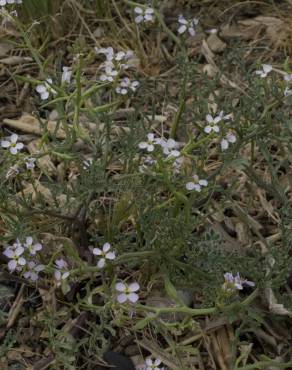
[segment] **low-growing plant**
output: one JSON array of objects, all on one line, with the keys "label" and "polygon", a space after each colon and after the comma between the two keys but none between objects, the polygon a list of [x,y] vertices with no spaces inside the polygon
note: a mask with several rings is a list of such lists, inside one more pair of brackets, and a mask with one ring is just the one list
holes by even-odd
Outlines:
[{"label": "low-growing plant", "polygon": [[[19,85],[29,85],[35,112],[18,120],[4,120],[1,133],[0,218],[3,275],[22,286],[20,301],[26,302],[15,316],[8,315],[7,336],[1,348],[4,355],[16,341],[21,345],[21,335],[13,336],[16,315],[29,317],[36,331],[26,344],[40,340],[35,358],[46,348],[46,364],[56,369],[95,368],[100,356],[121,336],[132,334],[148,356],[145,369],[159,369],[162,363],[170,369],[169,360],[145,345],[144,339],[155,337],[178,362],[175,368],[188,369],[188,335],[202,337],[201,317],[220,317],[237,327],[229,366],[235,369],[263,368],[245,364],[250,356],[241,347],[268,317],[291,317],[291,201],[291,121],[290,117],[292,75],[286,62],[279,67],[259,62],[248,65],[238,49],[216,68],[204,53],[210,68],[202,71],[202,55],[193,57],[189,49],[189,38],[196,38],[201,26],[198,19],[181,14],[174,24],[169,24],[157,2],[141,4],[131,1],[106,3],[101,1],[86,3],[23,0],[23,4],[7,5],[2,12],[19,32],[16,40],[33,60],[34,69],[30,75],[16,72],[14,77]],[[30,30],[50,32],[43,24],[50,16],[52,21],[67,5],[90,34],[89,40],[63,39],[64,52],[60,57],[47,40],[42,48]],[[155,34],[162,38],[172,52],[172,67],[163,73],[145,73],[144,47]],[[96,11],[113,36],[121,23],[134,39],[128,42],[113,39],[112,44],[101,39],[93,46],[89,19]],[[233,83],[229,69],[233,62],[238,66],[240,83]],[[263,366],[274,365],[276,360],[264,351]],[[10,12],[23,6],[24,19]],[[286,356],[281,369],[291,365]],[[198,357],[200,343],[193,349]],[[28,17],[37,24],[28,26]],[[114,16],[110,27],[107,17]],[[32,299],[31,294],[36,291],[40,293]],[[127,45],[133,45],[138,49],[130,50]]]}]

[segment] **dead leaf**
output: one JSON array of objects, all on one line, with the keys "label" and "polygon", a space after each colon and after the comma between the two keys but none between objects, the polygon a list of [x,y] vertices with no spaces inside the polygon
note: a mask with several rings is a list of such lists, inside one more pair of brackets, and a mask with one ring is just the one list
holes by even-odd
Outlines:
[{"label": "dead leaf", "polygon": [[217,53],[219,53],[223,51],[226,47],[227,46],[226,43],[221,40],[217,35],[218,34],[212,34],[207,38],[207,42],[212,52]]},{"label": "dead leaf", "polygon": [[269,307],[270,312],[271,312],[278,315],[286,315],[291,316],[292,314],[292,313],[285,308],[283,304],[279,304],[276,297],[275,296],[273,290],[269,287],[267,288],[265,288],[265,294]]},{"label": "dead leaf", "polygon": [[60,127],[62,125],[57,125],[57,122],[53,121],[49,121],[41,120],[43,127],[39,120],[31,115],[25,114],[17,120],[13,119],[3,119],[4,124],[24,132],[38,135],[42,135],[44,132],[44,128],[46,127],[50,133],[54,134],[59,139],[65,139],[66,135],[65,131]]}]

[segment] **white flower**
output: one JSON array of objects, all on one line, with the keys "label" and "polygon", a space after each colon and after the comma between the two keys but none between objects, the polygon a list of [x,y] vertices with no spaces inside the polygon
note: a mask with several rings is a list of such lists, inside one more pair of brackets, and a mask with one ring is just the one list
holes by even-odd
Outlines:
[{"label": "white flower", "polygon": [[173,157],[179,157],[181,152],[176,149],[179,147],[179,143],[175,141],[176,140],[169,138],[171,139],[166,140],[162,138],[163,139],[157,139],[156,143],[157,142],[162,147],[163,151],[164,154],[168,156],[168,158]]},{"label": "white flower", "polygon": [[230,291],[238,290],[242,290],[244,286],[244,285],[253,287],[255,284],[254,282],[243,279],[240,276],[238,272],[236,276],[235,276],[231,273],[228,272],[224,274],[225,283],[223,285],[223,290]]},{"label": "white flower", "polygon": [[255,73],[261,77],[262,78],[268,77],[266,76],[271,72],[273,68],[272,66],[267,64],[263,64],[262,66],[262,70],[256,70]]},{"label": "white flower", "polygon": [[25,163],[26,164],[26,168],[30,170],[33,170],[31,169],[35,168],[35,166],[36,158],[28,158]]},{"label": "white flower", "polygon": [[190,20],[186,20],[183,15],[181,15],[178,17],[179,29],[178,27],[178,32],[179,34],[183,34],[187,31],[191,36],[195,36],[196,33],[195,28],[199,22],[198,19],[195,18]]},{"label": "white flower", "polygon": [[223,120],[227,120],[231,118],[231,114],[225,115],[225,117],[223,111],[221,111],[218,115],[214,117],[210,114],[208,114],[206,115],[206,119],[207,123],[204,129],[205,132],[209,134],[210,133],[213,131],[217,133],[220,131],[220,127],[217,124]]},{"label": "white flower", "polygon": [[21,4],[22,2],[22,0],[0,0],[0,6],[5,6],[7,4]]},{"label": "white flower", "polygon": [[21,255],[24,253],[24,248],[19,244],[15,243],[11,248],[11,246],[5,249],[6,250],[2,253],[11,260],[8,263],[8,269],[12,272],[16,270],[21,271],[23,267],[26,263],[26,259]]},{"label": "white flower", "polygon": [[119,94],[125,95],[127,94],[129,90],[132,90],[134,92],[135,92],[140,83],[137,81],[131,81],[129,78],[125,77],[120,81],[119,86],[116,87],[116,92]]},{"label": "white flower", "polygon": [[284,91],[284,96],[286,97],[292,94],[292,89],[291,89],[287,87],[286,87]]},{"label": "white flower", "polygon": [[60,285],[61,280],[63,280],[69,277],[70,273],[71,272],[67,271],[68,267],[68,265],[66,261],[62,259],[59,259],[55,261],[55,266],[56,268],[54,274],[56,281],[57,279],[57,284]]},{"label": "white flower", "polygon": [[4,148],[9,148],[11,154],[16,155],[22,148],[23,150],[24,145],[23,143],[17,142],[18,138],[18,135],[16,134],[12,134],[9,140],[2,140],[1,142],[1,146]]},{"label": "white flower", "polygon": [[103,54],[105,55],[107,60],[112,60],[114,57],[114,49],[112,47],[104,48],[99,48],[95,47],[95,50],[97,54]]},{"label": "white flower", "polygon": [[153,21],[154,17],[153,18],[154,10],[154,9],[150,7],[148,7],[145,9],[144,9],[140,7],[136,7],[135,6],[134,11],[137,15],[135,18],[135,22],[138,24],[142,22],[146,22]]},{"label": "white flower", "polygon": [[118,74],[118,71],[124,69],[128,68],[128,65],[126,63],[133,55],[133,51],[129,50],[125,52],[126,51],[120,51],[116,53],[115,53],[113,48],[111,47],[107,47],[109,48],[95,48],[96,53],[99,54],[104,54],[106,57],[106,61],[103,66],[105,70],[105,74],[101,76],[101,80],[104,81],[108,81],[112,82],[114,77]]},{"label": "white flower", "polygon": [[122,283],[121,282],[116,284],[116,290],[122,294],[118,294],[117,299],[119,303],[124,303],[127,301],[134,303],[136,303],[138,301],[139,297],[137,293],[136,293],[140,288],[139,284],[136,282],[134,282],[130,284]]},{"label": "white flower", "polygon": [[186,189],[190,191],[195,190],[198,192],[201,192],[202,188],[208,186],[208,181],[205,179],[198,179],[200,178],[196,175],[194,175],[193,178],[194,180],[186,184]]},{"label": "white flower", "polygon": [[235,134],[234,134],[231,132],[229,132],[221,141],[221,148],[223,151],[228,149],[229,145],[230,142],[232,144],[235,143],[237,139],[236,138]]},{"label": "white flower", "polygon": [[51,87],[52,83],[52,79],[50,78],[48,78],[43,84],[37,85],[36,90],[39,93],[42,100],[45,100],[49,98],[50,93],[55,94],[57,94],[57,92]]},{"label": "white flower", "polygon": [[25,243],[23,245],[29,252],[31,255],[35,255],[38,251],[42,250],[42,244],[38,243],[33,244],[33,239],[30,235],[28,238],[27,236]]},{"label": "white flower", "polygon": [[116,76],[118,75],[118,72],[115,68],[114,70],[114,65],[110,62],[105,65],[105,73],[100,76],[100,80],[104,82],[108,81],[109,82],[113,82]]},{"label": "white flower", "polygon": [[41,264],[35,264],[37,263],[33,261],[29,261],[26,267],[28,268],[28,271],[24,272],[23,275],[24,278],[34,281],[38,280],[38,274],[45,269],[45,266]]},{"label": "white flower", "polygon": [[283,78],[284,78],[285,81],[289,83],[290,82],[292,82],[292,74],[285,74]]},{"label": "white flower", "polygon": [[70,84],[72,75],[72,72],[69,67],[64,66],[63,69],[61,80],[62,84],[66,83]]},{"label": "white flower", "polygon": [[138,145],[139,148],[141,149],[145,149],[149,152],[153,152],[155,148],[154,146],[157,142],[153,133],[148,133],[150,134],[147,134],[148,141],[146,142],[140,142]]},{"label": "white flower", "polygon": [[92,252],[93,252],[93,254],[101,257],[97,264],[97,265],[99,268],[103,268],[105,266],[106,260],[114,260],[116,257],[115,252],[110,251],[111,247],[112,246],[108,243],[105,243],[103,246],[102,250],[99,248],[94,248]]},{"label": "white flower", "polygon": [[158,358],[153,360],[151,357],[147,357],[145,363],[145,370],[164,370],[164,367],[159,367],[159,364],[160,366],[162,362],[161,359]]}]

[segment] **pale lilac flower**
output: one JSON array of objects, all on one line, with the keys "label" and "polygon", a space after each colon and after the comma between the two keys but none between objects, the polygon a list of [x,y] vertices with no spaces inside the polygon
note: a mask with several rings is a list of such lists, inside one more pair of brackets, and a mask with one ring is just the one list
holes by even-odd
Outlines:
[{"label": "pale lilac flower", "polygon": [[97,54],[101,54],[105,55],[107,60],[112,60],[114,57],[114,49],[112,47],[104,48],[99,48],[95,47],[95,50]]},{"label": "pale lilac flower", "polygon": [[220,128],[218,124],[223,120],[227,120],[231,118],[231,114],[225,115],[224,117],[224,113],[225,112],[221,111],[220,112],[217,116],[213,117],[211,114],[207,114],[206,117],[207,124],[206,125],[204,129],[204,131],[208,134],[212,132],[213,130],[216,134],[217,133],[220,131]]},{"label": "pale lilac flower", "polygon": [[45,268],[45,266],[41,264],[35,264],[37,263],[33,261],[29,261],[27,265],[25,266],[29,269],[27,271],[23,273],[23,277],[27,279],[29,279],[33,281],[37,281],[39,272],[43,271]]},{"label": "pale lilac flower", "polygon": [[164,154],[167,155],[167,158],[174,157],[179,157],[181,152],[176,149],[179,147],[179,143],[175,141],[176,140],[169,138],[171,139],[166,140],[162,138],[163,139],[157,139],[156,142],[162,147],[163,151]]},{"label": "pale lilac flower", "polygon": [[125,95],[131,90],[134,92],[135,92],[140,83],[137,81],[131,81],[129,78],[125,77],[120,81],[119,86],[116,87],[116,91],[118,94]]},{"label": "pale lilac flower", "polygon": [[39,93],[42,100],[47,100],[49,97],[50,93],[52,93],[54,95],[58,93],[51,87],[52,83],[53,83],[51,78],[49,78],[45,80],[43,84],[37,85],[36,90]]},{"label": "pale lilac flower", "polygon": [[237,139],[236,140],[236,135],[234,133],[230,132],[221,140],[221,148],[223,151],[228,149],[229,145],[230,144],[231,144],[235,143]]},{"label": "pale lilac flower", "polygon": [[23,245],[29,252],[32,255],[36,255],[37,252],[41,250],[42,250],[42,244],[38,243],[33,243],[33,238],[30,236],[29,235],[26,239],[25,243]]},{"label": "pale lilac flower", "polygon": [[66,83],[70,84],[72,75],[72,70],[68,67],[64,66],[63,69],[61,80],[62,84]]},{"label": "pale lilac flower", "polygon": [[34,169],[35,167],[36,158],[28,158],[25,163],[26,164],[26,168],[30,170]]},{"label": "pale lilac flower", "polygon": [[223,289],[227,291],[242,290],[244,286],[251,286],[251,287],[255,286],[255,283],[254,282],[243,279],[240,276],[238,272],[236,276],[235,276],[231,273],[228,272],[224,274],[225,283],[223,285]]},{"label": "pale lilac flower", "polygon": [[149,152],[153,152],[155,148],[155,146],[154,146],[157,142],[153,133],[148,133],[147,136],[148,141],[146,142],[140,142],[138,145],[139,148],[141,149],[145,149]]},{"label": "pale lilac flower", "polygon": [[284,96],[286,97],[292,94],[292,89],[291,89],[287,87],[286,87],[284,91]]},{"label": "pale lilac flower", "polygon": [[116,290],[121,293],[119,295],[118,293],[117,299],[119,303],[126,303],[124,302],[128,301],[132,303],[136,303],[138,301],[139,297],[137,293],[136,293],[140,288],[139,284],[136,282],[134,282],[130,284],[122,283],[121,282],[116,284]]},{"label": "pale lilac flower", "polygon": [[61,283],[61,280],[64,280],[69,277],[70,273],[68,270],[68,265],[66,261],[62,259],[59,259],[55,261],[55,269],[56,267],[54,274],[55,278],[57,281],[58,285],[62,284]]},{"label": "pale lilac flower", "polygon": [[208,181],[205,179],[198,179],[200,178],[196,175],[193,176],[193,181],[186,183],[186,189],[190,191],[195,190],[195,191],[200,192],[202,191],[202,187],[207,187],[208,185]]},{"label": "pale lilac flower", "polygon": [[267,76],[273,69],[273,67],[271,65],[267,64],[263,64],[262,66],[262,70],[256,70],[255,73],[261,77],[262,78],[268,77]]},{"label": "pale lilac flower", "polygon": [[114,260],[116,257],[115,252],[111,251],[110,252],[111,246],[109,243],[105,243],[103,246],[102,250],[99,248],[94,248],[92,252],[93,252],[93,254],[100,257],[100,259],[97,264],[97,265],[99,268],[103,268],[105,266],[106,260]]},{"label": "pale lilac flower", "polygon": [[154,15],[154,9],[150,7],[148,7],[145,9],[144,9],[140,7],[136,7],[135,6],[134,11],[137,15],[135,18],[135,22],[138,24],[142,22],[150,22],[154,20],[153,13]]},{"label": "pale lilac flower", "polygon": [[185,19],[183,15],[179,15],[178,20],[179,25],[178,32],[179,34],[183,34],[187,31],[191,36],[195,36],[196,32],[196,30],[195,29],[199,22],[198,19],[195,18],[190,20]]},{"label": "pale lilac flower", "polygon": [[147,357],[145,363],[145,370],[164,370],[164,367],[160,367],[159,364],[160,366],[162,362],[161,359],[157,358],[158,359],[152,359],[151,357]]},{"label": "pale lilac flower", "polygon": [[116,77],[118,74],[118,72],[114,67],[112,63],[107,63],[107,65],[105,65],[105,73],[100,76],[100,80],[104,82],[113,82]]},{"label": "pale lilac flower", "polygon": [[9,140],[2,140],[1,142],[1,146],[8,149],[9,148],[11,154],[16,155],[24,146],[24,144],[20,142],[16,142],[18,141],[18,135],[16,134],[12,134]]},{"label": "pale lilac flower", "polygon": [[0,6],[4,6],[8,4],[21,4],[22,2],[22,0],[0,0]]},{"label": "pale lilac flower", "polygon": [[105,55],[107,61],[113,62],[113,64],[116,60],[117,62],[129,60],[128,59],[133,56],[133,52],[132,50],[124,51],[120,51],[116,53],[112,47],[104,48],[97,48],[96,46],[95,50],[97,54],[101,54]]},{"label": "pale lilac flower", "polygon": [[289,83],[290,82],[292,82],[292,74],[288,74],[286,73],[283,77],[285,81]]},{"label": "pale lilac flower", "polygon": [[21,271],[24,265],[25,267],[26,263],[26,259],[22,256],[24,252],[24,248],[19,244],[16,244],[16,243],[11,246],[5,249],[3,253],[6,257],[10,259],[7,266],[8,266],[9,271],[14,272],[12,271],[18,270],[16,271]]}]

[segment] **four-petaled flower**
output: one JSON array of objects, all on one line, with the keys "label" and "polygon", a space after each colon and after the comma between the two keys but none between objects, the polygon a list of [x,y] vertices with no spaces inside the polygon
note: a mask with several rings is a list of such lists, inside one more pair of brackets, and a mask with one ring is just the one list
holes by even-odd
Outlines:
[{"label": "four-petaled flower", "polygon": [[251,286],[251,287],[255,286],[255,283],[251,281],[249,281],[240,277],[239,273],[235,276],[231,273],[228,272],[224,274],[225,283],[223,285],[223,289],[230,292],[237,290],[242,290],[244,286]]},{"label": "four-petaled flower", "polygon": [[25,243],[23,244],[24,248],[28,250],[31,255],[36,255],[37,252],[41,250],[42,250],[42,244],[38,243],[33,244],[33,238],[29,236],[28,238],[27,236]]},{"label": "four-petaled flower", "polygon": [[20,142],[17,142],[18,138],[18,135],[16,134],[12,134],[9,140],[2,140],[1,142],[1,146],[4,148],[9,148],[11,154],[16,155],[24,146],[24,144]]},{"label": "four-petaled flower", "polygon": [[105,266],[106,260],[114,260],[116,257],[115,252],[110,251],[111,247],[112,246],[108,243],[105,243],[103,246],[102,250],[99,248],[94,248],[92,252],[93,252],[94,255],[101,257],[97,264],[97,265],[99,268],[103,268]]},{"label": "four-petaled flower", "polygon": [[230,144],[231,144],[235,143],[237,139],[236,140],[236,135],[234,133],[230,132],[221,140],[221,148],[223,151],[228,149],[229,145]]},{"label": "four-petaled flower", "polygon": [[14,246],[10,246],[2,253],[11,260],[8,263],[8,269],[12,272],[16,270],[21,271],[24,265],[25,267],[26,263],[26,259],[21,255],[24,253],[24,248],[19,244],[16,243],[12,245]]},{"label": "four-petaled flower", "polygon": [[145,361],[145,370],[164,370],[164,367],[160,367],[159,364],[160,366],[162,362],[161,359],[157,358],[158,359],[152,359],[151,357],[147,357]]},{"label": "four-petaled flower", "polygon": [[262,70],[256,70],[255,73],[261,77],[262,78],[268,77],[267,76],[273,69],[273,67],[271,65],[267,64],[263,64],[262,66]]},{"label": "four-petaled flower", "polygon": [[187,31],[191,36],[195,36],[196,32],[195,28],[198,24],[199,23],[198,19],[195,18],[190,20],[185,19],[183,15],[179,15],[178,20],[179,25],[178,32],[179,34],[183,34]]},{"label": "four-petaled flower", "polygon": [[45,269],[45,266],[41,264],[35,264],[37,263],[33,261],[29,261],[26,267],[29,269],[27,271],[23,273],[23,277],[30,280],[34,281],[38,280],[38,274]]},{"label": "four-petaled flower", "polygon": [[132,90],[134,92],[135,92],[140,83],[137,81],[131,81],[129,78],[125,77],[120,81],[119,86],[116,87],[116,91],[118,94],[125,95],[127,94],[129,90]]},{"label": "four-petaled flower", "polygon": [[60,285],[61,280],[64,280],[69,277],[70,273],[71,272],[67,271],[68,267],[68,265],[66,261],[62,259],[59,259],[55,261],[55,266],[56,268],[54,274],[55,278],[57,281],[58,285]]},{"label": "four-petaled flower", "polygon": [[146,22],[153,21],[154,17],[153,18],[154,10],[154,9],[150,7],[148,7],[144,9],[140,7],[136,7],[135,6],[134,11],[137,15],[135,18],[135,22],[138,24],[142,22]]},{"label": "four-petaled flower", "polygon": [[100,76],[100,80],[104,82],[108,81],[109,82],[113,82],[115,78],[118,74],[118,72],[114,67],[112,63],[107,63],[104,70],[105,70],[105,73]]},{"label": "four-petaled flower", "polygon": [[173,157],[175,157],[176,158],[180,156],[180,151],[177,150],[178,146],[179,148],[179,143],[177,143],[173,138],[172,140],[171,138],[167,140],[163,139],[158,139],[156,142],[162,147],[163,151],[164,154],[167,155],[168,158]]},{"label": "four-petaled flower", "polygon": [[220,131],[220,128],[218,124],[224,119],[228,119],[229,116],[223,116],[223,111],[221,111],[217,116],[213,117],[211,114],[207,114],[206,117],[207,124],[204,129],[205,133],[211,133],[213,130],[216,134],[217,133]]},{"label": "four-petaled flower", "polygon": [[35,158],[31,157],[33,158],[29,158],[25,161],[26,167],[27,169],[31,170],[35,168],[35,166],[36,158]]},{"label": "four-petaled flower", "polygon": [[52,85],[52,79],[50,78],[48,78],[43,84],[37,85],[36,90],[39,93],[42,100],[45,100],[49,98],[50,93],[55,94],[57,94],[57,92],[53,89],[51,85]]},{"label": "four-petaled flower", "polygon": [[154,146],[157,142],[156,138],[155,140],[155,135],[152,133],[148,133],[147,136],[148,141],[146,142],[140,142],[138,145],[140,149],[145,149],[149,152],[153,152],[155,148],[155,146]]},{"label": "four-petaled flower", "polygon": [[190,191],[194,190],[201,193],[202,187],[207,187],[208,185],[208,181],[204,179],[198,179],[200,178],[196,175],[193,176],[193,181],[186,183],[186,189]]},{"label": "four-petaled flower", "polygon": [[136,303],[138,301],[139,297],[137,293],[136,293],[140,288],[139,284],[136,282],[134,282],[128,285],[127,283],[121,283],[121,282],[116,284],[116,290],[121,294],[118,294],[117,299],[120,304],[124,303],[128,301],[132,303]]}]

